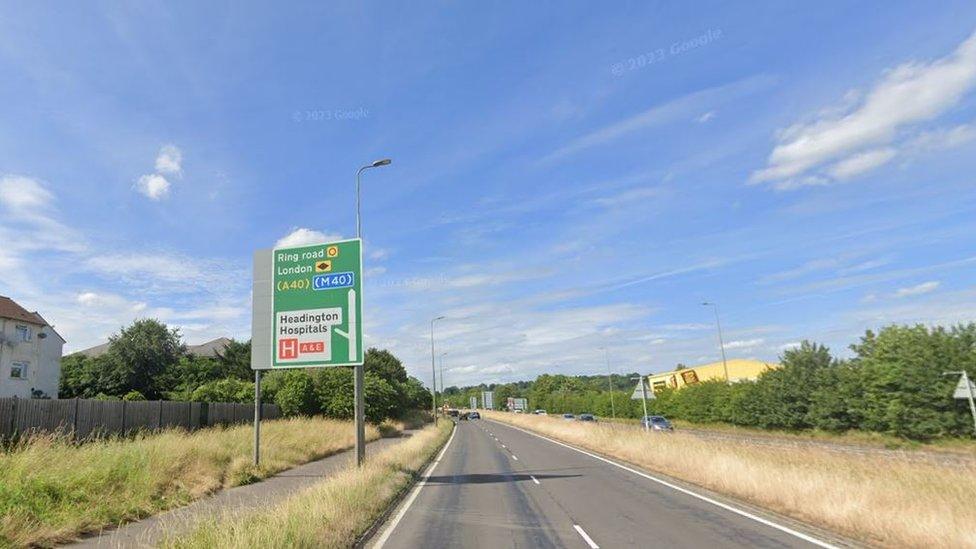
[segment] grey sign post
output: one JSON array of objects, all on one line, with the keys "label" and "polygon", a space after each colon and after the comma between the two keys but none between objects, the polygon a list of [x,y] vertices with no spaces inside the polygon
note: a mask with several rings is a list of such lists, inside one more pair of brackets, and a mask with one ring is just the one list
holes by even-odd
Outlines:
[{"label": "grey sign post", "polygon": [[260,459],[260,440],[261,398],[260,385],[262,370],[269,367],[268,363],[272,352],[271,336],[272,332],[273,300],[273,252],[269,249],[255,251],[253,258],[252,303],[251,367],[254,371],[255,379],[254,439],[253,452],[253,464],[258,466]]},{"label": "grey sign post", "polygon": [[976,434],[976,384],[970,380],[966,371],[955,371],[951,372],[944,372],[943,375],[961,375],[957,384],[953,395],[955,399],[968,400],[970,409],[974,423],[974,434]]}]

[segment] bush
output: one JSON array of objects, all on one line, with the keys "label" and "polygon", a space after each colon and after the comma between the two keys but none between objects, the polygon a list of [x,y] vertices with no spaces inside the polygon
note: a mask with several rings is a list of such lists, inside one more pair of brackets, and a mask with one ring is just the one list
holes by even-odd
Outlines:
[{"label": "bush", "polygon": [[315,387],[309,374],[303,370],[294,370],[283,373],[281,382],[274,399],[284,416],[304,415],[309,416],[317,413],[321,410],[316,395]]},{"label": "bush", "polygon": [[250,382],[242,381],[238,379],[230,378],[209,382],[202,385],[191,393],[190,400],[198,402],[230,402],[245,403],[252,402],[254,398],[254,384]]}]

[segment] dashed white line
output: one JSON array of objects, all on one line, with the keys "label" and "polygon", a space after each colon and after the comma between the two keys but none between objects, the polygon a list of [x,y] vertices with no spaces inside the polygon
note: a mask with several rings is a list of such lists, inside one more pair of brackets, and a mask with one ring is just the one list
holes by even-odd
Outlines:
[{"label": "dashed white line", "polygon": [[589,546],[592,549],[599,549],[599,547],[590,537],[583,529],[580,525],[574,524],[573,527],[580,535]]},{"label": "dashed white line", "polygon": [[518,461],[518,457],[513,454],[511,455],[513,456],[511,456],[513,460]]},{"label": "dashed white line", "polygon": [[506,425],[511,428],[583,454],[614,466],[708,503],[806,541],[821,547],[829,549],[836,549],[836,546],[806,534],[764,518],[687,489],[683,488],[672,483],[635,469],[579,448],[513,425]]},{"label": "dashed white line", "polygon": [[537,478],[532,475],[530,475],[531,480],[536,484],[538,485],[541,484]]}]

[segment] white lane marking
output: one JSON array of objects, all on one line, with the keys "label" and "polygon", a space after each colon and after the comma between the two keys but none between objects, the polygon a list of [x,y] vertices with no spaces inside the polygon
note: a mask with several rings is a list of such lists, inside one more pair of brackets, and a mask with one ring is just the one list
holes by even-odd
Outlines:
[{"label": "white lane marking", "polygon": [[503,444],[502,443],[501,447],[507,449],[507,446]]},{"label": "white lane marking", "polygon": [[599,547],[582,528],[578,525],[574,524],[573,527],[587,543],[591,549],[599,549]]},{"label": "white lane marking", "polygon": [[667,481],[613,461],[603,457],[550,438],[512,425],[508,426],[519,431],[529,434],[583,454],[612,465],[673,489],[680,492],[760,523],[809,542],[820,547],[831,549],[839,549],[838,547],[803,533],[740,509],[676,485]]},{"label": "white lane marking", "polygon": [[511,455],[513,456],[511,456],[513,460],[518,461],[518,457],[513,454]]},{"label": "white lane marking", "polygon": [[538,485],[541,484],[537,478],[532,475],[530,475],[531,480],[536,484]]},{"label": "white lane marking", "polygon": [[411,494],[392,521],[373,547],[376,549],[382,548],[417,497],[436,467],[440,462],[451,443],[457,431],[456,426],[452,431],[451,435],[446,443],[435,459],[428,468],[423,477],[413,489]]}]

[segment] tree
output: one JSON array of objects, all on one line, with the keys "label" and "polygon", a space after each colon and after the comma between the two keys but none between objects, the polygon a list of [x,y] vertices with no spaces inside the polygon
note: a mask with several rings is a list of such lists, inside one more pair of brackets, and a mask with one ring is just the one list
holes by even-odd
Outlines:
[{"label": "tree", "polygon": [[275,402],[279,407],[283,415],[287,416],[302,415],[310,416],[321,411],[312,379],[305,370],[293,370],[284,373],[275,396]]},{"label": "tree", "polygon": [[387,350],[378,350],[375,348],[371,348],[366,351],[364,359],[365,371],[366,374],[372,373],[389,382],[396,382],[403,383],[407,381],[407,373],[400,360]]},{"label": "tree", "polygon": [[208,382],[196,388],[190,396],[189,400],[199,402],[227,402],[248,403],[253,401],[254,397],[254,383],[231,378]]},{"label": "tree", "polygon": [[251,343],[249,339],[247,342],[239,342],[233,339],[221,350],[217,350],[215,358],[220,367],[221,377],[231,377],[245,381],[253,380],[254,375],[253,371],[251,368]]},{"label": "tree", "polygon": [[106,393],[120,396],[131,390],[136,390],[150,399],[158,399],[166,388],[159,383],[164,372],[178,361],[185,351],[185,346],[181,343],[178,329],[168,329],[166,325],[154,319],[141,319],[111,337],[107,354],[108,366],[100,378],[101,389]]}]

